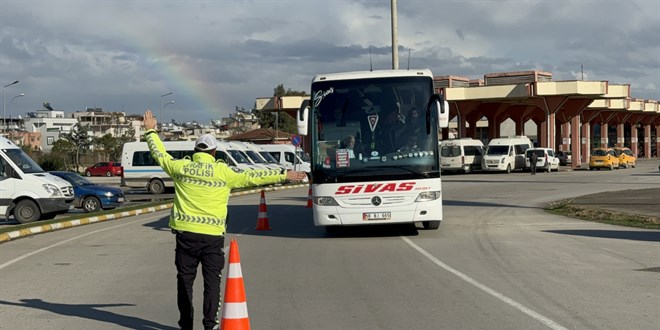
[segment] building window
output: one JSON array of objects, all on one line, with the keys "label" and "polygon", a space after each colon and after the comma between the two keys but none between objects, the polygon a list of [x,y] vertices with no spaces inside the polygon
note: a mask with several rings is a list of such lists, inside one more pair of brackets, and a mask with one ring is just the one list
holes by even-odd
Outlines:
[{"label": "building window", "polygon": [[47,138],[47,143],[48,145],[52,145],[54,142],[54,137],[50,136],[48,137]]}]

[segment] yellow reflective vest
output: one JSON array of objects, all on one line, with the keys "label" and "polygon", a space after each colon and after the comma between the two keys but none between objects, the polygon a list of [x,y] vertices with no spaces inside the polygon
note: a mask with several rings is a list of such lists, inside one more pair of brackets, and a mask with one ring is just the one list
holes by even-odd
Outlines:
[{"label": "yellow reflective vest", "polygon": [[286,173],[279,170],[252,170],[240,172],[236,172],[221,161],[217,161],[209,154],[202,152],[193,153],[192,159],[175,160],[169,155],[155,130],[149,130],[144,134],[152,156],[174,182],[175,194],[174,204],[172,208],[169,223],[171,228],[178,231],[184,231],[218,236],[224,235],[226,231],[227,205],[231,189],[279,183],[286,181]]}]

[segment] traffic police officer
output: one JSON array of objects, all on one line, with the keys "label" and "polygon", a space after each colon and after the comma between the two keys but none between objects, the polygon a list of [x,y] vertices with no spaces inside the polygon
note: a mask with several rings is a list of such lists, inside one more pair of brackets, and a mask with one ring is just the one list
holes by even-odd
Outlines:
[{"label": "traffic police officer", "polygon": [[217,144],[216,138],[208,134],[200,136],[195,143],[195,152],[191,159],[174,160],[167,152],[156,131],[156,119],[149,109],[144,114],[145,137],[152,156],[174,182],[175,196],[169,222],[170,227],[176,235],[175,263],[177,270],[177,303],[180,314],[179,325],[182,329],[192,329],[194,316],[192,302],[194,281],[200,261],[204,280],[203,324],[205,329],[217,329],[220,304],[220,296],[221,274],[225,261],[223,248],[226,229],[227,205],[231,189],[293,181],[301,181],[307,176],[304,172],[272,170],[257,170],[236,172],[221,161],[216,162],[215,155]]}]

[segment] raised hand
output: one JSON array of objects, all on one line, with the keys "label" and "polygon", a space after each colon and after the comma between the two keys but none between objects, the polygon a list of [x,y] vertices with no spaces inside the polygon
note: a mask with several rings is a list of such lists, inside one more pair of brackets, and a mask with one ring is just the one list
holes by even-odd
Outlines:
[{"label": "raised hand", "polygon": [[152,110],[147,109],[144,114],[144,126],[146,130],[153,129],[155,129],[157,124],[157,119],[153,115],[151,111]]}]

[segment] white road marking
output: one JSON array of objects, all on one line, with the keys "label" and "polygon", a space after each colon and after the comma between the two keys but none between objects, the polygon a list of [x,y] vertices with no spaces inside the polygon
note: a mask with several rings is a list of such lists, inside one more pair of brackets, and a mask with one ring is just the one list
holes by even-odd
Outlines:
[{"label": "white road marking", "polygon": [[32,256],[50,249],[69,242],[80,238],[101,232],[108,230],[117,228],[129,225],[159,218],[162,218],[162,214],[158,216],[153,216],[137,221],[133,221],[110,227],[94,231],[84,234],[77,236],[71,238],[31,252],[23,255],[19,257],[15,258],[0,265],[0,270],[15,263]]},{"label": "white road marking", "polygon": [[464,274],[441,261],[406,237],[400,237],[406,243],[440,267],[481,290],[493,296],[503,302],[546,325],[548,328],[556,330],[565,330],[568,329],[550,319],[521,304],[510,298],[477,281],[465,274]]}]

